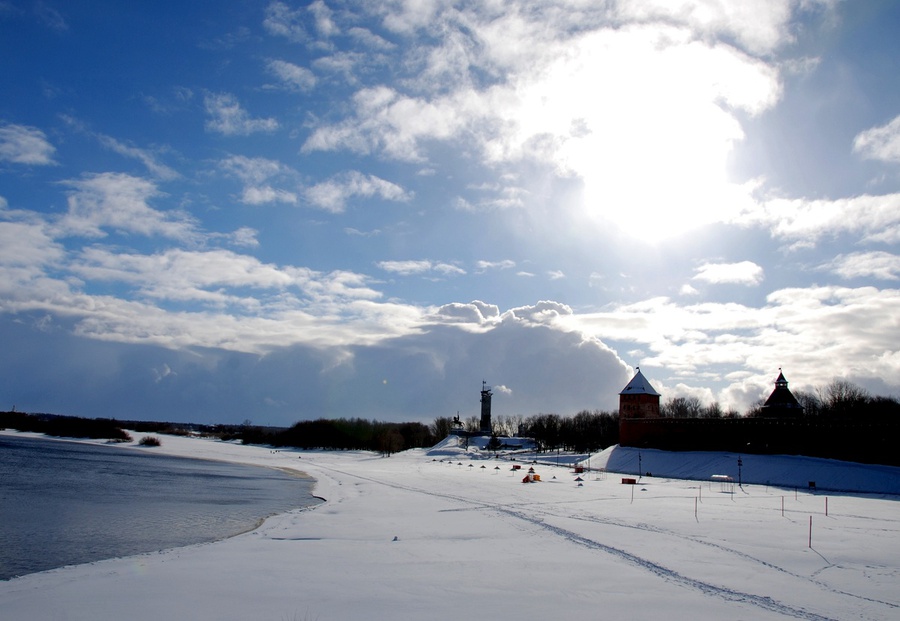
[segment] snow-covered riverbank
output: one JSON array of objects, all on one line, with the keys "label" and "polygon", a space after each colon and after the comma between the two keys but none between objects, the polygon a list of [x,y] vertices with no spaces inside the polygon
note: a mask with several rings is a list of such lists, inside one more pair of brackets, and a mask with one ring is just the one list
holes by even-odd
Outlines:
[{"label": "snow-covered riverbank", "polygon": [[[163,435],[162,447],[135,449],[304,471],[317,480],[315,493],[328,501],[317,508],[275,516],[255,531],[225,541],[44,572],[0,583],[0,606],[5,620],[46,619],[210,619],[456,619],[473,615],[499,619],[617,616],[621,618],[661,619],[673,617],[701,619],[896,619],[900,611],[900,504],[895,496],[831,494],[753,484],[728,490],[708,481],[643,476],[638,485],[622,485],[620,474],[588,472],[577,482],[570,468],[536,464],[542,482],[529,484],[503,460],[472,460],[460,451],[412,451],[386,458],[360,452],[298,452]],[[641,453],[642,469],[653,469],[649,452]],[[610,468],[628,451],[606,455]]]}]

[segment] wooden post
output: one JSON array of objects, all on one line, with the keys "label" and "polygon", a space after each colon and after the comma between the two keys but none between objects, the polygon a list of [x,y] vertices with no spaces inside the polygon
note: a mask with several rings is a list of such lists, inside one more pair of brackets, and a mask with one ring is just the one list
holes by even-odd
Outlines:
[{"label": "wooden post", "polygon": [[809,541],[808,546],[811,550],[812,525],[813,520],[812,516],[809,516]]},{"label": "wooden post", "polygon": [[825,515],[827,518],[828,514],[828,497],[825,497]]},{"label": "wooden post", "polygon": [[782,496],[781,499],[781,514],[783,518],[784,516],[784,496]]}]

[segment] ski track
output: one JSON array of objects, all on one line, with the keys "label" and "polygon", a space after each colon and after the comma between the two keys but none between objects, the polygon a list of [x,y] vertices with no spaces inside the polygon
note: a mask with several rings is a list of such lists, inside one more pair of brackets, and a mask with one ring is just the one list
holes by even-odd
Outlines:
[{"label": "ski track", "polygon": [[691,578],[650,560],[609,545],[601,543],[568,530],[548,524],[541,519],[516,511],[499,508],[500,512],[531,523],[572,542],[589,548],[599,550],[646,570],[667,581],[676,583],[698,591],[704,594],[718,597],[730,601],[750,604],[763,609],[796,618],[812,621],[838,621],[832,618],[820,615],[781,603],[770,597],[757,595],[715,585]]},{"label": "ski track", "polygon": [[[809,582],[826,591],[854,598],[865,602],[878,604],[897,609],[900,605],[894,603],[863,596],[837,589],[833,586],[806,576],[800,575],[736,549],[717,543],[687,535],[683,535],[667,529],[642,523],[628,523],[611,519],[580,515],[563,515],[543,509],[543,514],[558,517],[623,528],[631,528],[677,538],[722,551],[742,559],[756,563],[774,571],[783,573],[795,579]],[[831,565],[818,571],[813,575],[817,575],[826,569],[836,566]]]},{"label": "ski track", "polygon": [[[564,528],[548,524],[543,518],[525,513],[510,507],[476,501],[466,497],[395,483],[344,471],[324,464],[316,464],[316,466],[340,475],[414,493],[455,501],[479,510],[490,510],[537,527],[577,545],[603,552],[649,572],[665,580],[699,592],[705,595],[720,598],[730,602],[744,603],[789,617],[811,621],[840,621],[834,618],[825,616],[780,602],[771,597],[753,594],[712,584],[686,576],[651,560],[589,538]],[[836,592],[831,588],[818,581],[794,574],[774,565],[727,547],[698,540],[644,524],[638,525],[599,520],[588,520],[615,526],[641,529],[681,538],[711,546],[760,564],[772,570],[779,571],[798,579],[811,582],[815,585],[830,592]],[[861,600],[897,608],[897,605],[859,596]],[[585,519],[570,515],[562,516],[543,510],[545,516]],[[859,597],[852,594],[837,591],[844,595]]]}]

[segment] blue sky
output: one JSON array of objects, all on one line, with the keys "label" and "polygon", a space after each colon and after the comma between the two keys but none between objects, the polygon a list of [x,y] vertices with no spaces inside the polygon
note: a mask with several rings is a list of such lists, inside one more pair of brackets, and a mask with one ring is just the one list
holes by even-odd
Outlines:
[{"label": "blue sky", "polygon": [[436,416],[476,415],[482,379],[494,387],[497,416],[612,408],[637,365],[664,397],[693,396],[741,411],[769,393],[780,367],[796,390],[812,390],[840,377],[878,394],[899,395],[900,88],[897,2],[771,1],[764,2],[386,1],[132,3],[0,1],[0,407],[93,416],[282,425],[320,416],[429,421]]}]

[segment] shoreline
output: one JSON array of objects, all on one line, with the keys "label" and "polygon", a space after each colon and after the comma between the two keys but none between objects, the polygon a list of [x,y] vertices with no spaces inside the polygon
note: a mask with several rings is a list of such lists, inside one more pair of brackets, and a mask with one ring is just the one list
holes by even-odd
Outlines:
[{"label": "shoreline", "polygon": [[285,509],[279,509],[255,518],[244,527],[226,534],[200,537],[193,541],[177,545],[149,546],[145,550],[124,554],[114,554],[73,563],[67,562],[63,564],[0,578],[0,582],[6,582],[37,574],[109,561],[190,548],[196,546],[213,544],[253,532],[261,528],[267,520],[279,515],[311,509],[324,503],[325,499],[313,494],[315,479],[305,472],[285,465],[267,465],[231,458],[217,458],[183,454],[183,450],[160,450],[163,446],[144,447],[139,445],[140,440],[144,435],[162,436],[164,441],[171,437],[164,434],[145,434],[129,431],[133,439],[127,442],[111,441],[100,439],[60,437],[37,432],[22,432],[15,430],[5,429],[0,431],[0,438],[5,437],[27,440],[33,439],[96,447],[101,450],[106,447],[128,451],[140,451],[141,455],[154,454],[161,458],[192,460],[215,463],[232,466],[273,470],[283,475],[301,480],[310,484],[305,501]]}]

